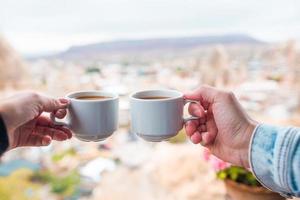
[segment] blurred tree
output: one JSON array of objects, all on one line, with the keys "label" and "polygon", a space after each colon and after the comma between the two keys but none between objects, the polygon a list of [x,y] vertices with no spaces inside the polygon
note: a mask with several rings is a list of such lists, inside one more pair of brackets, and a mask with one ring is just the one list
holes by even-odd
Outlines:
[{"label": "blurred tree", "polygon": [[25,84],[26,80],[26,72],[24,68],[25,67],[23,62],[19,55],[18,55],[5,39],[0,34],[0,89],[7,88],[5,87],[19,88],[23,86]]},{"label": "blurred tree", "polygon": [[286,59],[286,62],[291,71],[295,70],[296,66],[296,41],[292,40],[288,40],[290,41],[287,41],[283,50],[283,53]]},{"label": "blurred tree", "polygon": [[297,93],[298,97],[298,108],[300,111],[300,55],[297,50],[297,44],[295,40],[290,40],[288,41],[287,41],[283,49],[283,53],[288,69],[287,78],[289,82],[290,82],[293,89]]},{"label": "blurred tree", "polygon": [[221,46],[221,45],[214,48],[208,61],[208,64],[203,68],[200,70],[201,81],[203,84],[207,84],[213,86],[222,87],[226,87],[231,84],[232,78],[231,74],[232,75],[231,71],[229,67],[229,61],[227,52],[225,50],[224,46]]}]

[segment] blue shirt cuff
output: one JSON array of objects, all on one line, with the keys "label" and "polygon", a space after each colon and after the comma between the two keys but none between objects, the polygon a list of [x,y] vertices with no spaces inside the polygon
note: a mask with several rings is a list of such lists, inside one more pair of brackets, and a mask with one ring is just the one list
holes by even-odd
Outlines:
[{"label": "blue shirt cuff", "polygon": [[295,135],[295,131],[291,128],[283,127],[279,127],[263,124],[259,124],[256,128],[253,133],[250,145],[249,156],[249,161],[251,169],[254,174],[259,182],[265,187],[271,190],[279,193],[283,196],[287,198],[291,197],[293,195],[297,195],[292,192],[289,182],[289,168],[291,160],[289,160],[291,154],[293,142]]}]

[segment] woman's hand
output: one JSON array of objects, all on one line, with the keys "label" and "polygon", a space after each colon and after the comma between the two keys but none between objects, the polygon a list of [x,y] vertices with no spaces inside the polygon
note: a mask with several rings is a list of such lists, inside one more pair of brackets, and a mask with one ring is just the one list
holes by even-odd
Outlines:
[{"label": "woman's hand", "polygon": [[36,93],[28,92],[26,93],[21,93],[15,96],[6,99],[0,102],[0,113],[6,125],[7,130],[8,134],[9,144],[9,149],[24,146],[45,146],[50,144],[52,140],[62,141],[71,138],[72,134],[70,130],[66,127],[58,126],[53,124],[49,117],[43,115],[42,116],[43,112],[54,113],[57,118],[61,118],[65,117],[66,113],[66,109],[70,102],[66,99],[56,99],[50,98]]}]

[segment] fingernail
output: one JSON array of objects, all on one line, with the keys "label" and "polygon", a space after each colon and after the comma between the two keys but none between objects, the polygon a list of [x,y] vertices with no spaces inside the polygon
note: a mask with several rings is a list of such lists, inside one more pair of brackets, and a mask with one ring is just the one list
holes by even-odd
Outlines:
[{"label": "fingernail", "polygon": [[203,146],[207,145],[206,144],[203,140],[199,143]]},{"label": "fingernail", "polygon": [[61,98],[59,99],[60,103],[64,104],[68,104],[69,102],[69,100],[64,98]]}]

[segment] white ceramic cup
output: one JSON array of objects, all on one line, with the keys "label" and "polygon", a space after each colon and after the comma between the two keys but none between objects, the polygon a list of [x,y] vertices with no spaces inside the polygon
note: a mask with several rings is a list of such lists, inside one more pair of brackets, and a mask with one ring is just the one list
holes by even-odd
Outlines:
[{"label": "white ceramic cup", "polygon": [[[116,131],[118,127],[118,101],[119,103],[118,95],[112,93],[97,91],[82,91],[80,92],[74,92],[67,95],[66,98],[70,100],[70,105],[68,108],[68,113],[66,118],[66,122],[57,121],[53,114],[51,116],[52,121],[57,125],[63,125],[69,127],[75,135],[75,137],[83,141],[100,141],[105,139],[112,135],[114,131]],[[80,99],[75,99],[78,97],[83,97],[86,96],[104,96],[109,98],[98,99],[94,100]]]},{"label": "white ceramic cup", "polygon": [[[155,142],[159,142],[170,138],[176,135],[183,127],[184,122],[191,120],[200,119],[197,117],[193,117],[183,118],[183,109],[185,104],[191,102],[198,103],[198,102],[189,100],[185,100],[182,93],[174,90],[147,90],[134,93],[130,97],[131,128],[132,131],[142,138],[147,141]],[[142,99],[148,97],[168,97],[161,99]]]}]

